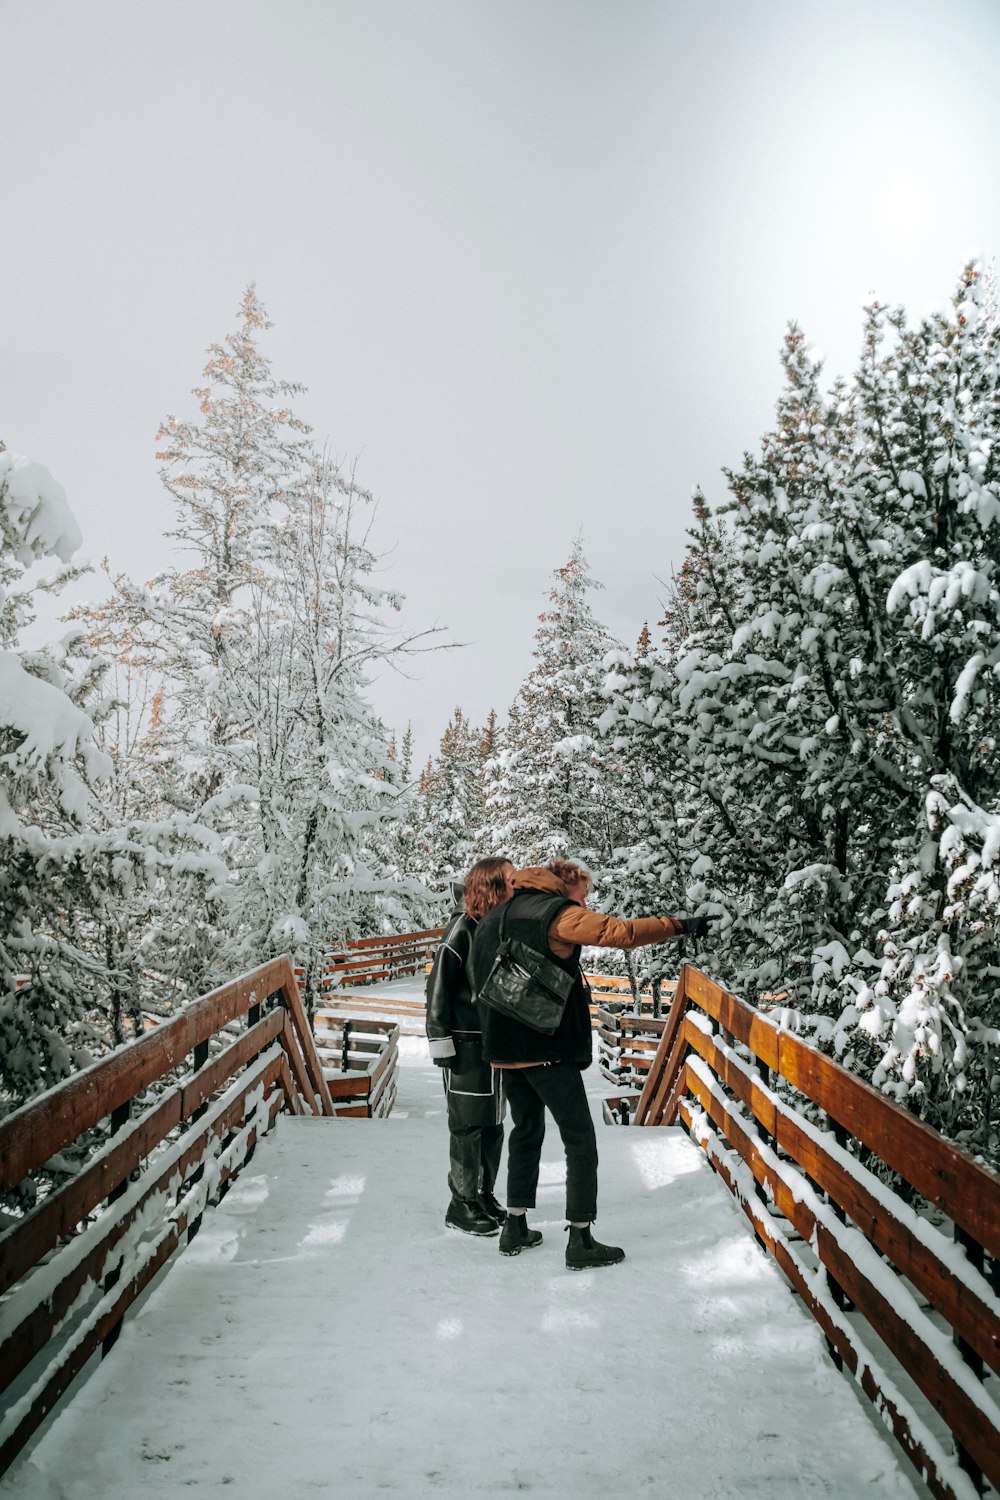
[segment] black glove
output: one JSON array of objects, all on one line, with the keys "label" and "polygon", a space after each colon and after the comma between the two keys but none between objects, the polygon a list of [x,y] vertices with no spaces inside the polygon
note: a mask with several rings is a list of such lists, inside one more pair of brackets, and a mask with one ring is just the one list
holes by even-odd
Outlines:
[{"label": "black glove", "polygon": [[711,924],[717,923],[722,920],[721,914],[708,914],[686,917],[681,919],[683,936],[702,937],[709,933]]},{"label": "black glove", "polygon": [[432,1058],[433,1065],[443,1068],[451,1068],[456,1059],[453,1055],[446,1057],[436,1057]]}]

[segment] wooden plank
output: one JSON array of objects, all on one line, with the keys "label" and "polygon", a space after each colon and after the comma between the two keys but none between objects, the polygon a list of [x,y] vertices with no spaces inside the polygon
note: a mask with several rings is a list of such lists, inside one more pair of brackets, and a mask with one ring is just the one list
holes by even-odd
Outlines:
[{"label": "wooden plank", "polygon": [[799,1262],[780,1227],[753,1198],[744,1198],[715,1139],[707,1139],[690,1101],[683,1100],[680,1107],[681,1121],[692,1137],[704,1150],[713,1167],[737,1200],[750,1221],[760,1241],[772,1255],[848,1370],[853,1375],[909,1460],[937,1500],[964,1500],[967,1489],[958,1494],[939,1469],[935,1457],[912,1427],[905,1411],[883,1388],[885,1378],[866,1348],[858,1349],[851,1329],[846,1320],[816,1295],[810,1278]]},{"label": "wooden plank", "polygon": [[375,1083],[382,1075],[387,1067],[395,1068],[398,1062],[398,1037],[394,1037],[387,1043],[386,1048],[370,1069],[373,1088]]},{"label": "wooden plank", "polygon": [[304,1104],[291,1076],[286,1058],[283,1054],[280,1060],[279,1073],[279,1082],[284,1095],[285,1104],[293,1115],[300,1116],[304,1114]]},{"label": "wooden plank", "polygon": [[[675,1023],[664,1030],[653,1061],[648,1071],[634,1122],[638,1125],[670,1125],[674,1123],[684,1057],[688,1048],[688,1027],[694,1023],[686,1019],[687,1000],[686,991],[679,988],[680,1003]],[[676,1002],[668,1020],[673,1021]]]},{"label": "wooden plank", "polygon": [[689,1069],[689,1089],[715,1126],[723,1133],[781,1212],[813,1250],[915,1383],[944,1419],[949,1428],[993,1484],[1000,1484],[1000,1426],[991,1420],[945,1366],[941,1364],[918,1328],[906,1320],[868,1277],[842,1238],[852,1232],[833,1228],[810,1207],[784,1177],[773,1152],[763,1153],[760,1143],[732,1111],[695,1072]]},{"label": "wooden plank", "polygon": [[[321,1016],[340,1025],[345,1019],[351,1022],[353,1031],[361,1035],[380,1037],[388,1034],[397,1028],[398,1023],[394,1020],[359,1015],[356,1017],[350,1013],[347,1017],[333,1016],[329,1010],[325,1009],[317,1013],[317,1018]],[[344,996],[348,1000],[358,998],[352,996]],[[423,1013],[423,1004],[420,1008],[421,1016]]]},{"label": "wooden plank", "polygon": [[649,1039],[655,1046],[658,1042],[666,1025],[666,1017],[638,1017],[631,1014],[625,1014],[619,1018],[622,1034]]},{"label": "wooden plank", "polygon": [[[382,1049],[374,1041],[366,1048],[349,1045],[347,1056],[347,1071],[366,1071],[373,1057],[378,1057]],[[329,1046],[320,1044],[317,1049],[325,1073],[343,1071],[344,1051],[342,1043],[336,1043]]]},{"label": "wooden plank", "polygon": [[47,1254],[61,1236],[68,1234],[136,1168],[175,1126],[188,1117],[225,1081],[271,1043],[282,1027],[281,1011],[273,1011],[186,1083],[175,1086],[88,1162],[72,1180],[47,1196],[35,1211],[0,1234],[0,1295]]},{"label": "wooden plank", "polygon": [[386,1118],[391,1113],[396,1097],[396,1089],[395,1074],[381,1098],[375,1111],[375,1115],[380,1118]]},{"label": "wooden plank", "polygon": [[285,1021],[279,1036],[279,1040],[286,1056],[294,1084],[309,1112],[317,1115],[320,1111],[306,1072],[304,1060],[299,1046],[297,1033],[287,1011],[283,1012]]},{"label": "wooden plank", "polygon": [[312,1104],[315,1113],[332,1116],[332,1105],[309,1025],[302,1004],[290,962],[287,958],[282,961],[285,966],[281,989],[283,1003],[291,1019],[292,1026],[312,1089],[303,1091],[303,1097]]},{"label": "wooden plank", "polygon": [[443,935],[444,927],[440,926],[401,935],[393,935],[348,940],[346,948],[337,951],[355,952],[390,943],[400,943],[408,940],[412,945],[422,939],[425,947],[428,943],[437,943]]},{"label": "wooden plank", "polygon": [[[379,1053],[385,1044],[385,1035],[366,1034],[360,1026],[356,1031],[352,1025],[346,1034],[348,1054],[359,1059],[366,1058]],[[314,1039],[317,1051],[325,1057],[342,1054],[344,1049],[345,1033],[343,1029],[329,1025],[317,1026]]]},{"label": "wooden plank", "polygon": [[389,1091],[394,1097],[398,1072],[398,1054],[394,1051],[386,1055],[386,1065],[378,1077],[372,1079],[372,1089],[369,1099],[369,1106],[372,1114],[380,1117],[389,1112],[381,1107],[385,1096]]},{"label": "wooden plank", "polygon": [[265,1016],[234,1042],[225,1048],[194,1074],[192,1078],[181,1085],[181,1119],[188,1119],[200,1106],[275,1040],[281,1033],[283,1021],[280,1010],[276,1009]]},{"label": "wooden plank", "polygon": [[674,996],[660,1040],[654,1062],[649,1071],[638,1103],[635,1125],[659,1124],[663,1104],[670,1092],[682,1054],[682,1048],[675,1057],[675,1043],[681,1028],[684,1013],[687,1008],[687,986],[689,974],[693,973],[689,965],[682,965]]},{"label": "wooden plank", "polygon": [[349,1074],[332,1074],[326,1081],[331,1099],[335,1104],[345,1099],[367,1099],[371,1088],[371,1080],[369,1072]]},{"label": "wooden plank", "polygon": [[[174,1254],[182,1242],[190,1219],[190,1210],[183,1210],[173,1218],[150,1259],[126,1282],[120,1284],[120,1290],[83,1339],[71,1344],[51,1366],[44,1386],[38,1393],[22,1419],[0,1448],[0,1475],[6,1470],[121,1319],[126,1311]],[[220,1173],[218,1187],[236,1175],[242,1166],[241,1161],[237,1166],[224,1168]],[[282,1101],[280,1091],[269,1109],[269,1128],[280,1108]],[[256,1143],[256,1129],[248,1135],[246,1155]]]},{"label": "wooden plank", "polygon": [[183,1061],[192,1048],[280,988],[288,968],[288,959],[277,959],[204,996],[149,1034],[128,1043],[0,1121],[0,1189],[12,1188],[38,1166]]}]

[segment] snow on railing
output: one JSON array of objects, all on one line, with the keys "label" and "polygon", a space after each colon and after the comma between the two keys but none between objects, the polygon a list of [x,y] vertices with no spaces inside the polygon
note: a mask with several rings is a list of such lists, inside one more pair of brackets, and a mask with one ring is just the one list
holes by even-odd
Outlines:
[{"label": "snow on railing", "polygon": [[[683,1124],[742,1206],[762,1246],[772,1254],[819,1323],[838,1364],[846,1365],[935,1495],[950,1500],[983,1493],[984,1479],[1000,1489],[1000,1177],[845,1068],[686,965],[652,1065],[635,1107],[635,1125]],[[919,1411],[929,1403],[943,1419],[955,1443],[951,1453]]]},{"label": "snow on railing", "polygon": [[0,1473],[5,1470],[95,1352],[111,1348],[128,1307],[174,1254],[196,1232],[206,1205],[219,1200],[281,1108],[332,1116],[333,1106],[287,956],[270,962],[199,999],[165,1023],[40,1096],[0,1122],[0,1191],[10,1193],[67,1147],[107,1124],[107,1141],[76,1174],[0,1233],[0,1325],[3,1413],[0,1417]]}]

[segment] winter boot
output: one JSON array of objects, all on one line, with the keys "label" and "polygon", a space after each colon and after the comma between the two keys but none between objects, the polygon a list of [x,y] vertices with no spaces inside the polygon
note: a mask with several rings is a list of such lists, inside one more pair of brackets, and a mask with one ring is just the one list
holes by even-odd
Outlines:
[{"label": "winter boot", "polygon": [[525,1214],[517,1214],[507,1213],[499,1244],[500,1253],[507,1256],[517,1255],[524,1249],[533,1247],[542,1243],[542,1232],[528,1228]]},{"label": "winter boot", "polygon": [[478,1203],[484,1213],[493,1218],[497,1225],[502,1227],[506,1218],[506,1211],[499,1203],[491,1190],[482,1190],[478,1196]]},{"label": "winter boot", "polygon": [[601,1267],[621,1262],[626,1257],[623,1249],[602,1244],[593,1238],[590,1225],[581,1227],[570,1225],[565,1259],[568,1269],[585,1269]]},{"label": "winter boot", "polygon": [[492,1236],[498,1234],[499,1226],[495,1218],[485,1212],[477,1200],[465,1200],[453,1196],[445,1217],[446,1226],[477,1236]]}]

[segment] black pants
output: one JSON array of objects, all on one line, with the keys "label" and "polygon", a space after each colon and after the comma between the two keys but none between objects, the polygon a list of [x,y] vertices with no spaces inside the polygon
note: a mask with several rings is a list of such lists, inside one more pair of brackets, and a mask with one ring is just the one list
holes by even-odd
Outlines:
[{"label": "black pants", "polygon": [[475,1202],[480,1192],[493,1193],[501,1157],[504,1131],[503,1124],[498,1125],[449,1127],[450,1163],[448,1185],[454,1197]]},{"label": "black pants", "polygon": [[502,1154],[504,1108],[499,1075],[486,1065],[478,1063],[474,1067],[461,1070],[442,1069],[442,1081],[447,1102],[450,1166],[448,1184],[453,1197],[474,1202],[481,1192],[493,1193]]},{"label": "black pants", "polygon": [[527,1068],[503,1070],[504,1086],[513,1124],[508,1139],[508,1208],[535,1208],[546,1107],[550,1111],[559,1130],[566,1154],[566,1216],[569,1221],[590,1222],[596,1217],[598,1156],[596,1134],[580,1069],[572,1063],[561,1062]]}]

